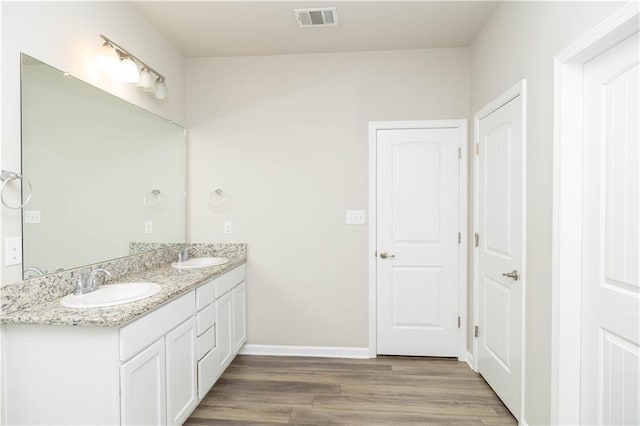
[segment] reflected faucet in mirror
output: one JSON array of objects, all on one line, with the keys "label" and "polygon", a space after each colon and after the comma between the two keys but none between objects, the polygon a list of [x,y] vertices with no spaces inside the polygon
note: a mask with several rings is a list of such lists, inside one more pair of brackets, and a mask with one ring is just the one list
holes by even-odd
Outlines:
[{"label": "reflected faucet in mirror", "polygon": [[46,268],[44,271],[39,268],[35,267],[25,267],[23,271],[24,279],[32,278],[40,276],[44,276],[47,272]]}]

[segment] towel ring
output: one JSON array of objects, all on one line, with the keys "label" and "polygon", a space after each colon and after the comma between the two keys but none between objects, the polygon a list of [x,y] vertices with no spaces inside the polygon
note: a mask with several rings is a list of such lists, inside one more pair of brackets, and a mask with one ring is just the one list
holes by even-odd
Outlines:
[{"label": "towel ring", "polygon": [[209,194],[209,203],[211,207],[215,208],[219,208],[223,206],[225,201],[225,198],[222,189],[218,188]]},{"label": "towel ring", "polygon": [[[0,173],[0,179],[2,182],[0,185],[0,200],[2,204],[9,209],[18,210],[22,208],[30,201],[32,194],[32,185],[29,179],[26,178],[22,175],[14,172],[2,170]],[[12,181],[17,179],[26,182],[29,188],[29,193],[25,201],[17,206],[10,205],[5,201],[4,196],[4,190],[7,184]]]},{"label": "towel ring", "polygon": [[144,195],[143,202],[146,207],[155,207],[159,205],[162,200],[162,196],[160,190],[156,189],[153,189],[153,190]]}]

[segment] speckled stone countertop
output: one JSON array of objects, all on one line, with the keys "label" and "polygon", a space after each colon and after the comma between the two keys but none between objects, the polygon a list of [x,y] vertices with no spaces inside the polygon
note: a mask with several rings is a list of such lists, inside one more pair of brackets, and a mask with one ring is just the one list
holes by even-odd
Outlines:
[{"label": "speckled stone countertop", "polygon": [[[60,305],[60,298],[31,306],[25,309],[5,314],[0,316],[0,324],[28,324],[51,325],[115,327],[122,326],[146,314],[168,302],[208,281],[245,263],[246,256],[230,258],[227,264],[214,267],[186,270],[177,270],[168,264],[133,274],[118,280],[119,282],[132,281],[142,281],[158,283],[162,288],[159,293],[151,297],[135,302],[109,307],[85,309],[78,309],[66,308]],[[109,284],[116,284],[115,280]]]}]

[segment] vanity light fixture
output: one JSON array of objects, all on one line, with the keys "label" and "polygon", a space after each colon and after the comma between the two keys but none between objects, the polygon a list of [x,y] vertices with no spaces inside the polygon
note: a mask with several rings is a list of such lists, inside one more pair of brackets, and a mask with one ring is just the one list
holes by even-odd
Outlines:
[{"label": "vanity light fixture", "polygon": [[114,47],[110,42],[105,40],[100,49],[98,57],[98,66],[102,72],[109,73],[113,72],[117,67],[119,63],[120,59],[117,54]]},{"label": "vanity light fixture", "polygon": [[138,83],[140,80],[140,73],[137,66],[132,59],[128,56],[122,56],[119,66],[119,78],[123,81],[133,83]]},{"label": "vanity light fixture", "polygon": [[139,75],[139,81],[137,84],[138,89],[144,92],[154,92],[156,89],[156,85],[154,77],[151,73],[147,68],[142,68]]},{"label": "vanity light fixture", "polygon": [[158,77],[158,78],[155,83],[155,93],[154,95],[156,99],[161,100],[165,99],[168,95],[168,89],[163,77]]},{"label": "vanity light fixture", "polygon": [[168,89],[165,81],[165,77],[134,55],[104,35],[100,34],[100,37],[104,40],[104,44],[102,45],[99,63],[102,69],[106,71],[113,70],[112,61],[113,53],[109,54],[109,50],[115,53],[116,61],[119,57],[119,62],[116,71],[120,79],[127,82],[136,83],[136,87],[144,92],[152,93],[156,99],[162,100],[168,97]]}]

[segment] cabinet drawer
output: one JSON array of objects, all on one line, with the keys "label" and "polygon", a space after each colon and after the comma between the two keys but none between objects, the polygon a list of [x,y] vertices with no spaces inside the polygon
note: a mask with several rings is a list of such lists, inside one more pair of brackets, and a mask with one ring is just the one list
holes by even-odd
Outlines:
[{"label": "cabinet drawer", "polygon": [[197,317],[197,335],[200,336],[203,332],[209,328],[214,325],[216,315],[216,311],[215,304],[211,304],[203,309],[202,311],[198,312]]},{"label": "cabinet drawer", "polygon": [[120,328],[119,332],[120,348],[119,353],[120,357],[120,361],[125,361],[161,337],[193,315],[195,311],[195,291],[190,292],[171,302],[153,311],[130,324]]},{"label": "cabinet drawer", "polygon": [[229,291],[238,284],[245,280],[246,274],[246,267],[244,263],[234,269],[220,276],[214,280],[215,284],[215,299],[217,299]]},{"label": "cabinet drawer", "polygon": [[201,336],[197,337],[197,359],[200,360],[208,352],[214,347],[215,339],[215,324],[204,332]]},{"label": "cabinet drawer", "polygon": [[217,351],[214,349],[207,354],[204,358],[197,363],[198,375],[198,397],[201,401],[215,383],[218,377],[217,364]]},{"label": "cabinet drawer", "polygon": [[213,303],[214,301],[215,280],[212,280],[196,289],[196,308],[198,311],[202,309],[207,305]]}]

